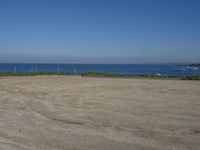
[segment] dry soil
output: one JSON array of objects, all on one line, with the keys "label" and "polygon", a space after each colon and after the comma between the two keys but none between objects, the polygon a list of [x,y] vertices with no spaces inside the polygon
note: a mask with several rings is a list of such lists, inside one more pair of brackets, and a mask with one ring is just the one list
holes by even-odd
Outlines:
[{"label": "dry soil", "polygon": [[35,77],[0,77],[0,149],[3,150],[200,150],[200,82],[196,81],[163,80],[143,79],[125,79],[103,78],[96,78],[73,76],[39,76]]}]

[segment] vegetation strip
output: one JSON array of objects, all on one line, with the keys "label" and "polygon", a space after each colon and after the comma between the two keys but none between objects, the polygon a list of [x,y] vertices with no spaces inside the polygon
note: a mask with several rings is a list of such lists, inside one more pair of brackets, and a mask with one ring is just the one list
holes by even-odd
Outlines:
[{"label": "vegetation strip", "polygon": [[94,72],[88,72],[80,74],[83,76],[96,77],[105,77],[122,78],[144,78],[161,79],[171,79],[188,80],[200,80],[200,75],[165,75],[149,74],[120,74],[110,73]]},{"label": "vegetation strip", "polygon": [[[200,80],[200,75],[168,75],[150,74],[122,74],[112,73],[94,72],[84,72],[86,73],[77,74],[79,75],[89,77],[102,77],[119,78],[142,78],[159,79],[171,79],[188,80]],[[31,72],[23,73],[18,73],[4,72],[0,72],[0,76],[28,76],[45,75],[76,75],[73,73],[69,73],[71,72],[66,73],[60,72],[61,73],[51,72],[35,72],[29,73]]]},{"label": "vegetation strip", "polygon": [[59,72],[61,73],[51,72],[25,72],[21,73],[23,72],[18,73],[6,72],[0,72],[0,76],[28,76],[43,75],[71,75],[74,73],[67,73]]}]

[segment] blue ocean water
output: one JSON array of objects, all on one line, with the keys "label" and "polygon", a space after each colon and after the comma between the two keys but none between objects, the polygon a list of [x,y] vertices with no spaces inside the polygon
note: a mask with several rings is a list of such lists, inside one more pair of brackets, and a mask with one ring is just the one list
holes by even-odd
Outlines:
[{"label": "blue ocean water", "polygon": [[16,72],[35,72],[36,70],[39,72],[58,72],[56,71],[63,72],[71,72],[71,73],[76,71],[77,73],[88,72],[104,72],[109,73],[130,74],[152,74],[173,75],[200,75],[200,68],[196,67],[189,67],[181,65],[166,65],[152,64],[154,65],[147,64],[149,65],[141,64],[0,64],[0,72],[14,72],[14,65],[16,68]]}]

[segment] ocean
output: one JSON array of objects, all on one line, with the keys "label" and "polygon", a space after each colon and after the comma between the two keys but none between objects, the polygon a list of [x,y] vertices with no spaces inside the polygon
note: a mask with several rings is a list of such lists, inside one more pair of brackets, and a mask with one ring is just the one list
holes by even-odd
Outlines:
[{"label": "ocean", "polygon": [[13,71],[20,72],[58,72],[71,73],[78,72],[76,73],[91,72],[102,72],[109,73],[128,74],[151,74],[172,75],[200,75],[200,68],[198,67],[192,67],[180,65],[173,65],[153,64],[24,64],[11,64],[7,64],[3,63],[5,64],[0,64],[0,72],[15,72]]}]

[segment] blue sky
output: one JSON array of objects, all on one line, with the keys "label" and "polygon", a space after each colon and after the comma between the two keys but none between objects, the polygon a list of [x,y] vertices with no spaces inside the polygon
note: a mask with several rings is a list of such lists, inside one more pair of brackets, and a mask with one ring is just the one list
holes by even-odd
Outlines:
[{"label": "blue sky", "polygon": [[200,0],[0,0],[0,62],[11,62],[66,63],[177,63],[200,62]]}]

